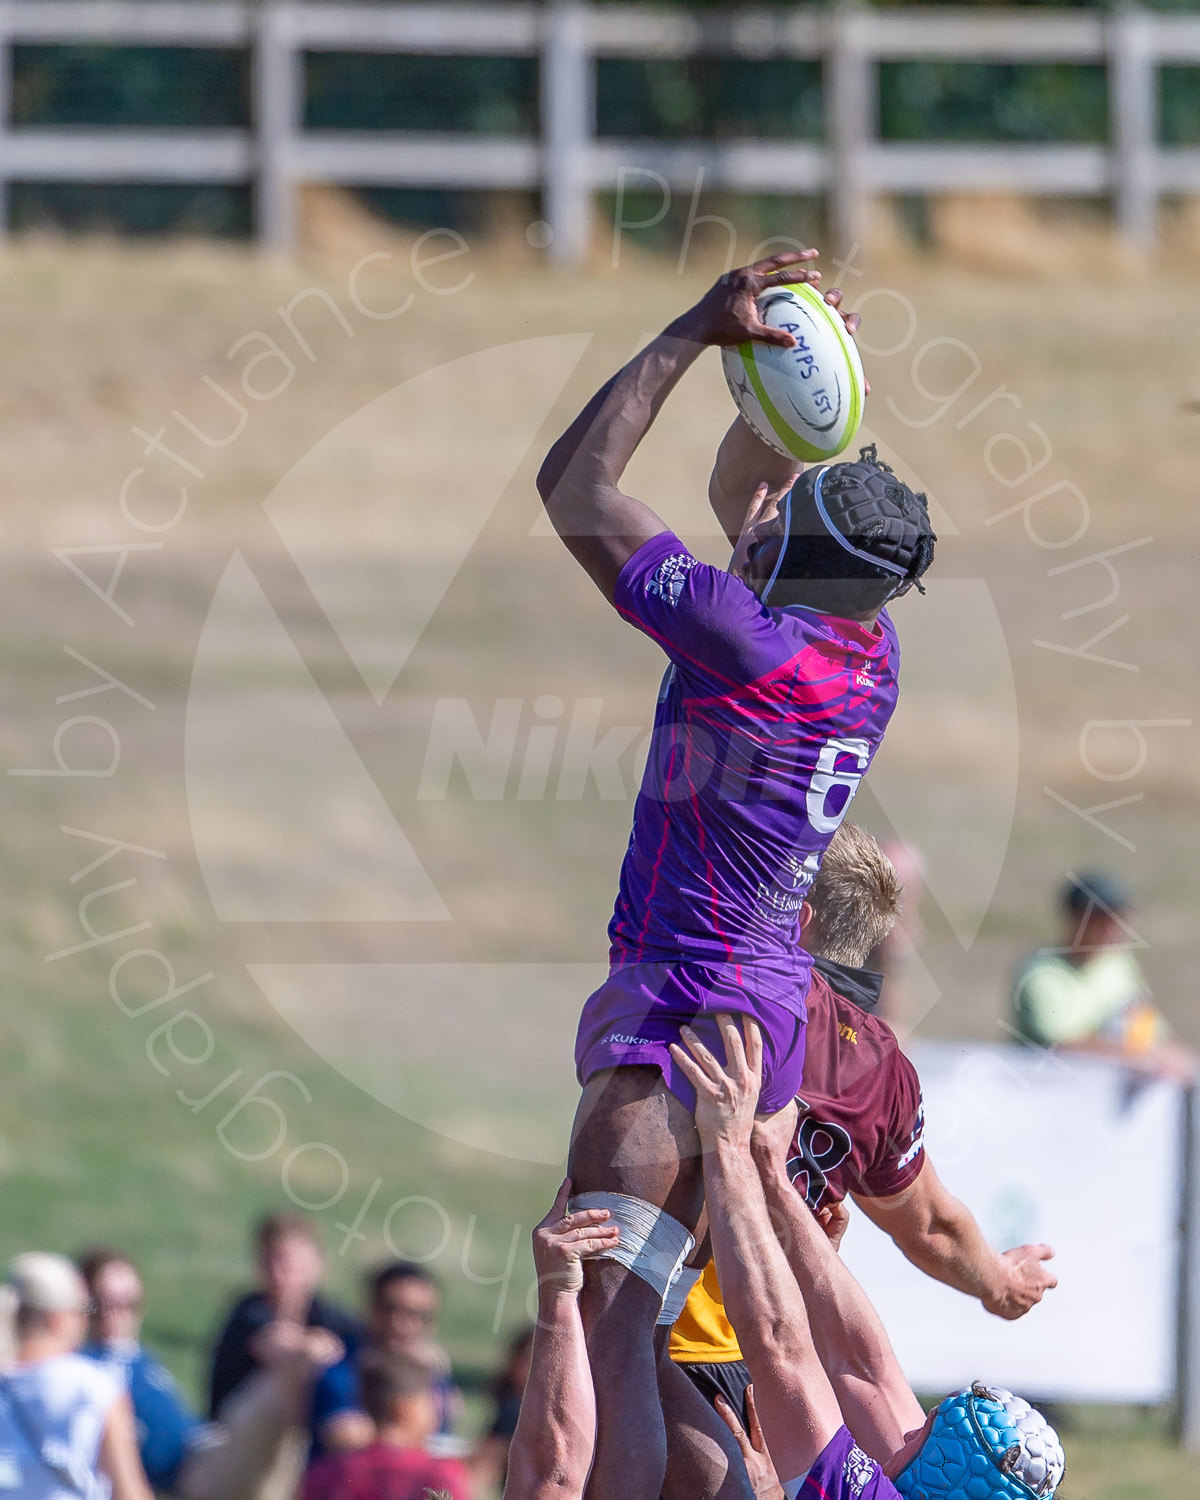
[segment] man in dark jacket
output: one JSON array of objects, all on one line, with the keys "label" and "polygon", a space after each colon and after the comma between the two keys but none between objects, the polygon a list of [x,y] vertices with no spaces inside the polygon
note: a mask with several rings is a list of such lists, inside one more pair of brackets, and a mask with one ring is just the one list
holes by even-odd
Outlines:
[{"label": "man in dark jacket", "polygon": [[227,1399],[264,1364],[259,1353],[259,1340],[270,1337],[266,1330],[275,1323],[291,1323],[332,1332],[351,1354],[361,1338],[358,1324],[351,1314],[317,1293],[326,1265],[316,1226],[310,1218],[298,1213],[278,1212],[267,1216],[258,1226],[255,1237],[259,1287],[235,1303],[216,1341],[210,1375],[209,1417],[215,1420]]}]

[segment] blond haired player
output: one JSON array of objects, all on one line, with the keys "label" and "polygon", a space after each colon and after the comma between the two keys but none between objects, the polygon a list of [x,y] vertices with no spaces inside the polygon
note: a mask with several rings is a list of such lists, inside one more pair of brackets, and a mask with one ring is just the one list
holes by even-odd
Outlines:
[{"label": "blond haired player", "polygon": [[[809,1001],[808,1034],[797,1124],[787,1165],[794,1186],[838,1239],[845,1226],[847,1194],[890,1236],[906,1257],[929,1275],[981,1301],[988,1311],[1010,1320],[1024,1315],[1056,1282],[1047,1245],[1035,1245],[998,1253],[988,1244],[970,1211],[943,1186],[924,1149],[920,1081],[889,1027],[870,1013],[879,999],[881,976],[862,969],[867,954],[891,929],[900,915],[902,891],[893,866],[872,836],[848,821],[834,834],[802,915],[803,941],[815,960]],[[714,1265],[710,1260],[691,1291],[671,1332],[670,1354],[710,1400],[721,1394],[741,1411],[749,1375],[724,1307]]]}]

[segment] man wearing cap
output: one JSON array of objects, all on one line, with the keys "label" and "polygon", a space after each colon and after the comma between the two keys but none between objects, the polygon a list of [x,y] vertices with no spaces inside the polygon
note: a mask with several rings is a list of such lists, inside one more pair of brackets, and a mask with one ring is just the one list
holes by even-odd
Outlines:
[{"label": "man wearing cap", "polygon": [[1132,902],[1122,882],[1106,871],[1069,875],[1059,893],[1062,935],[1060,947],[1043,949],[1028,958],[1018,972],[1012,996],[1015,1028],[1019,1036],[1029,1044],[1113,1058],[1142,1073],[1189,1085],[1196,1076],[1196,1059],[1177,1039],[1155,1003],[1130,946],[1137,938],[1126,919]]},{"label": "man wearing cap", "polygon": [[[899,646],[885,605],[918,583],[934,555],[927,506],[867,449],[857,462],[824,465],[803,474],[737,422],[720,447],[709,495],[735,550],[728,570],[701,563],[648,506],[621,492],[621,476],[669,392],[705,348],[757,340],[792,347],[794,337],[762,323],[755,297],[772,286],[815,278],[807,252],[772,257],[724,277],[601,389],[552,448],[537,479],[548,514],[568,548],[623,618],[654,640],[669,658],[610,929],[610,975],[584,1006],[575,1049],[582,1092],[569,1158],[579,1208],[605,1207],[620,1228],[620,1247],[588,1265],[580,1306],[596,1385],[598,1436],[589,1500],[656,1500],[667,1465],[667,1433],[657,1386],[654,1329],[666,1292],[690,1249],[704,1202],[690,1082],[675,1067],[670,1048],[686,1021],[717,1045],[716,1010],[749,1013],[762,1025],[766,1058],[761,1109],[771,1113],[790,1103],[801,1080],[810,961],[799,943],[799,914],[821,859],[883,737],[897,697]],[[721,1500],[749,1500],[733,1454]],[[711,1414],[696,1393],[683,1392],[700,1430],[712,1429]],[[712,1442],[729,1442],[719,1423]]]},{"label": "man wearing cap", "polygon": [[1050,1500],[1062,1477],[1065,1459],[1057,1436],[1042,1415],[1012,1393],[978,1383],[947,1396],[926,1416],[904,1376],[877,1313],[786,1175],[795,1110],[756,1122],[762,1060],[761,1038],[753,1020],[720,1017],[725,1065],[687,1027],[682,1030],[687,1049],[674,1046],[675,1059],[697,1090],[695,1119],[704,1150],[704,1174],[715,1258],[733,1321],[753,1378],[753,1410],[761,1422],[762,1442],[740,1444],[762,1495],[782,1493],[793,1500]]}]

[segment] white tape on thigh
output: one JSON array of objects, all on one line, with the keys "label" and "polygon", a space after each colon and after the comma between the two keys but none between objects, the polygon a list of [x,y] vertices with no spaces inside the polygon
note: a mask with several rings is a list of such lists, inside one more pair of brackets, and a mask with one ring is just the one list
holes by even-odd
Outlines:
[{"label": "white tape on thigh", "polygon": [[682,1266],[665,1294],[662,1308],[657,1319],[657,1326],[673,1326],[681,1313],[691,1291],[702,1274],[702,1268],[694,1268]]},{"label": "white tape on thigh", "polygon": [[572,1197],[567,1205],[570,1212],[592,1209],[607,1209],[620,1232],[619,1244],[615,1248],[601,1252],[599,1257],[612,1259],[626,1267],[655,1289],[661,1299],[695,1245],[694,1238],[684,1226],[663,1210],[642,1200],[623,1194],[600,1192],[589,1192]]}]

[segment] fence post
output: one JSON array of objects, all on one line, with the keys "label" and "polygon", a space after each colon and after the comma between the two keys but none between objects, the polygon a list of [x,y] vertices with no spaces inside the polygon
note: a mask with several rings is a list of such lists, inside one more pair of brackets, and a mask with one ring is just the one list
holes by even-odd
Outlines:
[{"label": "fence post", "polygon": [[1118,226],[1125,243],[1139,252],[1153,247],[1157,230],[1158,182],[1157,161],[1158,111],[1158,61],[1152,17],[1138,6],[1122,5],[1110,18],[1107,35],[1108,65],[1108,97],[1113,189]]},{"label": "fence post", "polygon": [[540,63],[543,211],[550,229],[549,256],[554,265],[572,268],[586,257],[590,234],[591,204],[590,151],[595,122],[594,61],[590,52],[587,9],[575,0],[553,0],[543,9]]},{"label": "fence post", "polygon": [[823,86],[829,171],[828,194],[830,232],[836,253],[845,254],[853,244],[864,245],[868,232],[869,191],[867,154],[878,135],[877,73],[868,49],[869,14],[853,0],[846,0],[830,12],[831,29],[825,55]]},{"label": "fence post", "polygon": [[303,56],[296,48],[292,9],[286,0],[263,0],[258,9],[253,61],[254,233],[261,248],[286,254],[293,248],[296,235],[295,183],[293,178],[292,145],[294,134],[301,124]]},{"label": "fence post", "polygon": [[1185,1095],[1180,1255],[1177,1384],[1176,1392],[1179,1434],[1182,1447],[1191,1452],[1200,1454],[1200,1087],[1192,1086]]},{"label": "fence post", "polygon": [[13,56],[9,7],[0,0],[0,242],[7,237],[10,227],[10,203],[9,182],[6,169],[7,161],[6,139],[12,123],[12,76]]}]

